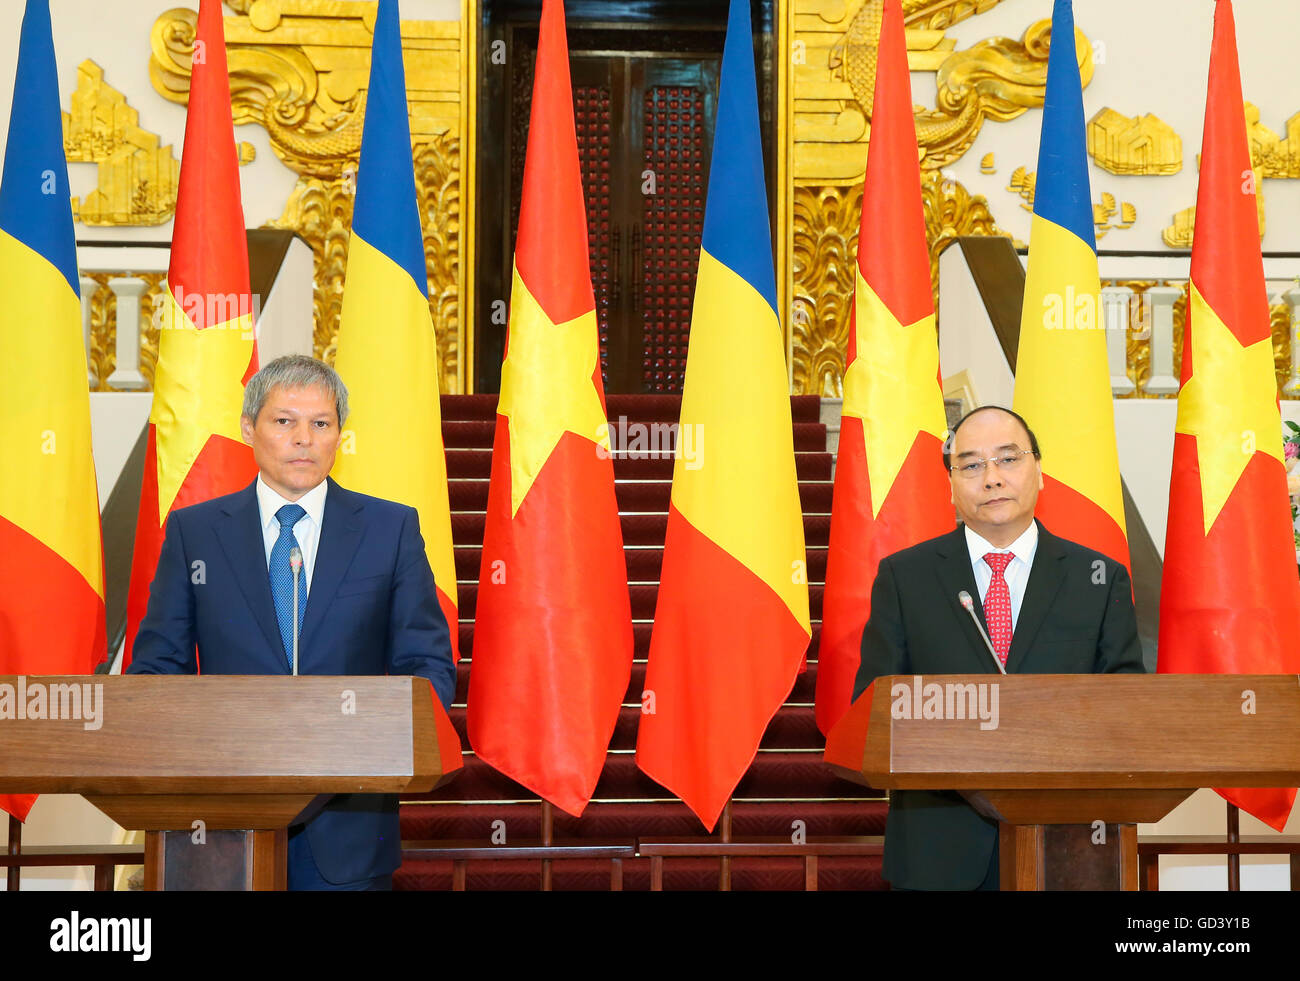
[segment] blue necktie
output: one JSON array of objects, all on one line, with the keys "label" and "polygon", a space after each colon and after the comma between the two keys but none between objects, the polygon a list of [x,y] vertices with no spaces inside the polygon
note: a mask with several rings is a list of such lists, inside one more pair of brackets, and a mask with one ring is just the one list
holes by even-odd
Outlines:
[{"label": "blue necktie", "polygon": [[[270,585],[277,619],[291,675],[293,671],[293,622],[290,615],[293,605],[293,575],[290,563],[291,550],[298,544],[293,534],[293,527],[307,512],[300,506],[293,503],[281,507],[275,514],[280,523],[280,533],[271,551],[269,565]],[[299,592],[298,619],[300,634],[307,597],[305,562],[299,573]]]}]

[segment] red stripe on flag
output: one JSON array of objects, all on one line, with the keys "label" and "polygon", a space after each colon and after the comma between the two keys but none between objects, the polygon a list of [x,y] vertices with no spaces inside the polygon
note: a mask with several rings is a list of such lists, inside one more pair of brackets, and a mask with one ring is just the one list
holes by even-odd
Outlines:
[{"label": "red stripe on flag", "polygon": [[561,437],[512,520],[508,418],[498,414],[477,606],[468,711],[468,734],[473,751],[487,763],[574,816],[581,814],[595,789],[630,678],[633,650],[630,604],[611,460],[600,458],[593,442],[568,432]]},{"label": "red stripe on flag", "polygon": [[[442,772],[444,776],[459,770],[463,767],[463,753],[459,735],[437,695],[430,686],[436,733]],[[444,781],[439,780],[439,786]]]},{"label": "red stripe on flag", "polygon": [[106,647],[105,604],[81,573],[48,546],[8,520],[0,516],[0,640],[0,674],[91,674]]},{"label": "red stripe on flag", "polygon": [[1130,557],[1127,540],[1123,530],[1107,512],[1093,501],[1070,486],[1044,473],[1043,477],[1044,485],[1039,495],[1035,509],[1035,515],[1051,533],[1097,551],[1130,569]]},{"label": "red stripe on flag", "polygon": [[447,623],[451,647],[453,664],[458,664],[460,659],[459,636],[459,613],[457,605],[453,603],[445,591],[435,584],[435,588],[439,605]]},{"label": "red stripe on flag", "polygon": [[[661,579],[643,699],[653,697],[653,715],[644,707],[637,744],[637,766],[682,799],[710,831],[755,754],[765,730],[791,690],[809,636],[782,600],[752,571],[694,527],[670,505]],[[681,733],[696,733],[696,741],[688,747],[676,743]]]},{"label": "red stripe on flag", "polygon": [[[8,520],[0,516],[0,642],[0,675],[91,674],[106,650],[105,603],[75,568],[49,547]],[[0,809],[25,822],[38,795],[0,795]]]}]

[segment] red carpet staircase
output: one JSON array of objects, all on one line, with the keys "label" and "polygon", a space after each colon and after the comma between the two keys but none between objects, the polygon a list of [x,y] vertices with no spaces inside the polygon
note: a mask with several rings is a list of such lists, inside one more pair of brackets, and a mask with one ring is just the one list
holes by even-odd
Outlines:
[{"label": "red carpet staircase", "polygon": [[[732,838],[767,836],[789,838],[801,827],[808,837],[883,834],[886,805],[882,795],[835,777],[820,760],[825,741],[815,725],[813,703],[832,493],[832,464],[817,396],[792,397],[795,448],[807,548],[813,630],[807,667],[767,730],[756,758],[732,795]],[[464,770],[445,789],[402,802],[401,820],[403,840],[473,840],[487,845],[504,831],[506,845],[540,839],[542,806],[536,796],[473,757],[466,734],[465,705],[473,647],[473,626],[496,407],[496,395],[442,397],[461,622],[457,696],[450,714],[467,751]],[[660,572],[673,465],[673,459],[616,459],[615,470],[634,622],[635,658],[631,681],[595,797],[580,819],[554,809],[554,841],[622,840],[704,835],[703,827],[686,806],[636,768],[634,754],[640,700]],[[731,889],[804,889],[804,862],[796,857],[732,859]],[[471,890],[537,890],[540,882],[540,861],[469,861],[464,885]],[[884,889],[878,856],[819,858],[818,889]],[[613,396],[606,401],[612,423],[676,423],[680,410],[680,396]],[[718,859],[677,858],[664,860],[663,889],[710,890],[719,888]],[[554,889],[609,889],[611,864],[602,858],[552,862]],[[453,887],[452,861],[408,858],[394,879],[397,890],[444,890]],[[650,889],[650,858],[638,857],[623,862],[623,889]]]}]

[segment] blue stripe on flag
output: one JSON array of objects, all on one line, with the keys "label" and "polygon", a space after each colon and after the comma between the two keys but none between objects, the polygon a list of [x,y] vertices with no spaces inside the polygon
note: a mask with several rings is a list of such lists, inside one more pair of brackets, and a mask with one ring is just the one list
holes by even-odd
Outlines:
[{"label": "blue stripe on flag", "polygon": [[1034,213],[1074,233],[1095,252],[1096,248],[1087,161],[1081,79],[1076,58],[1075,31],[1071,0],[1055,0],[1034,204]]},{"label": "blue stripe on flag", "polygon": [[702,241],[703,248],[749,283],[776,310],[776,290],[759,123],[753,41],[748,0],[731,0],[728,27],[721,70],[717,115]]},{"label": "blue stripe on flag", "polygon": [[427,277],[423,242],[415,186],[397,0],[380,0],[376,17],[352,230],[406,271],[427,298]]},{"label": "blue stripe on flag", "polygon": [[0,228],[45,258],[65,277],[74,293],[80,295],[69,186],[64,149],[57,73],[48,0],[28,0],[21,29],[18,61],[0,191]]}]

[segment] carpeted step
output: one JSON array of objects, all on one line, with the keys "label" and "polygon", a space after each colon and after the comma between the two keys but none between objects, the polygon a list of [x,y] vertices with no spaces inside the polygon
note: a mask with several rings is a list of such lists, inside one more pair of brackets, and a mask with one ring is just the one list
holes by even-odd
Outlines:
[{"label": "carpeted step", "polygon": [[[490,449],[493,444],[496,422],[471,420],[461,421],[444,420],[442,427],[444,444],[447,449],[464,448]],[[799,422],[793,424],[794,451],[799,452],[824,452],[826,448],[826,426],[818,422]],[[700,449],[707,454],[708,448],[705,443]]]},{"label": "carpeted step", "polygon": [[[734,858],[731,864],[731,890],[736,891],[803,891],[805,887],[805,864],[802,858]],[[889,888],[881,873],[881,856],[850,857],[832,856],[818,858],[818,891],[884,891]],[[467,862],[465,888],[469,891],[536,891],[540,889],[541,861],[508,861]],[[715,859],[676,858],[664,860],[662,889],[673,892],[694,891],[707,892],[719,890],[719,861]],[[552,862],[552,889],[556,891],[601,891],[610,889],[610,863],[603,860],[576,859]],[[451,862],[409,860],[394,874],[394,891],[447,891],[452,888],[453,867]],[[651,878],[651,859],[636,858],[622,861],[622,890],[627,891],[649,891]]]},{"label": "carpeted step", "polygon": [[[663,553],[662,547],[628,546],[624,552],[629,583],[657,582],[660,577]],[[458,582],[466,584],[479,582],[481,566],[481,547],[469,546],[457,546],[453,552]],[[807,548],[807,578],[810,583],[824,583],[828,551],[823,547]]]},{"label": "carpeted step", "polygon": [[[681,395],[643,395],[611,394],[606,396],[606,415],[616,423],[621,416],[635,422],[665,421],[676,422],[680,419]],[[494,421],[498,399],[496,394],[477,394],[473,395],[442,395],[440,399],[441,418],[445,421]],[[792,422],[820,422],[820,400],[818,396],[803,395],[790,397]]]},{"label": "carpeted step", "polygon": [[[671,493],[671,480],[656,481],[637,481],[615,482],[616,501],[621,512],[667,512]],[[450,506],[453,512],[482,511],[487,507],[489,484],[488,479],[473,479],[457,478],[449,481]],[[831,512],[833,485],[830,481],[800,482],[798,487],[802,512],[825,513]]]},{"label": "carpeted step", "polygon": [[[823,761],[821,751],[774,751],[760,750],[734,792],[735,797],[768,799],[880,797],[879,791],[850,782],[835,775]],[[523,787],[507,778],[475,756],[467,754],[463,769],[448,785],[426,794],[410,795],[408,799],[436,801],[490,800],[517,800],[535,797]],[[637,768],[633,753],[610,752],[593,796],[608,799],[636,800],[669,798],[673,795]]]},{"label": "carpeted step", "polygon": [[[616,455],[614,459],[615,480],[672,480],[674,461],[672,457],[631,457]],[[489,479],[491,470],[491,449],[447,449],[447,467],[449,478]],[[829,453],[816,451],[795,453],[797,478],[801,481],[832,480],[833,455]]]},{"label": "carpeted step", "polygon": [[[801,826],[806,836],[883,835],[888,804],[882,799],[846,799],[758,802],[738,800],[731,804],[733,837],[767,837],[793,834]],[[494,822],[503,821],[506,841],[541,840],[541,803],[536,799],[511,803],[468,803],[459,805],[408,803],[401,810],[401,828],[403,841],[445,839],[491,841]],[[702,824],[682,801],[676,799],[656,801],[593,801],[578,819],[557,808],[552,809],[554,840],[660,838],[706,834]]]}]

